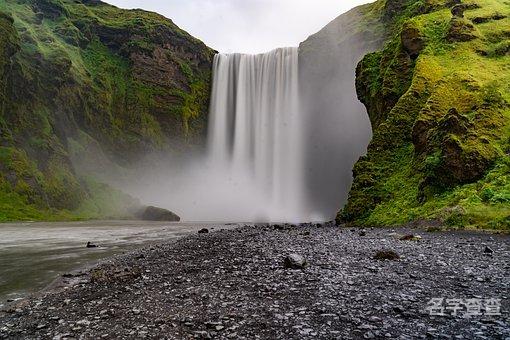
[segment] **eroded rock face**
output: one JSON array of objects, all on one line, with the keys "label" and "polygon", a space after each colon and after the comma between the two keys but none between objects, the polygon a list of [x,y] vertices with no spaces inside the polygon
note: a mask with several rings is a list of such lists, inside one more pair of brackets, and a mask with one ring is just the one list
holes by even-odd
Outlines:
[{"label": "eroded rock face", "polygon": [[489,151],[487,154],[482,154],[478,149],[470,149],[464,146],[461,142],[454,138],[448,138],[443,142],[442,147],[443,163],[437,174],[441,182],[452,185],[451,186],[460,184],[471,183],[481,178],[486,172],[488,170],[497,154]]},{"label": "eroded rock face", "polygon": [[402,29],[401,38],[402,44],[404,48],[409,54],[411,58],[415,59],[423,49],[425,46],[425,42],[424,38],[419,29],[410,23],[406,23]]},{"label": "eroded rock face", "polygon": [[[367,155],[359,160],[353,171],[354,181],[347,205],[338,216],[338,221],[352,222],[363,225],[386,225],[416,219],[418,215],[436,218],[443,207],[458,204],[457,192],[473,201],[479,200],[480,192],[456,190],[468,184],[479,183],[477,188],[501,186],[492,178],[502,177],[507,168],[502,151],[508,149],[505,128],[509,122],[503,118],[509,104],[502,96],[501,84],[506,83],[507,72],[491,73],[492,84],[488,86],[486,69],[496,68],[496,57],[506,54],[508,44],[502,43],[508,27],[497,22],[495,15],[486,16],[490,8],[478,11],[482,2],[475,1],[467,4],[456,1],[386,1],[383,13],[393,13],[402,23],[388,28],[395,33],[382,50],[368,55],[358,64],[356,75],[356,87],[359,98],[367,107],[374,133]],[[466,216],[479,216],[476,209],[484,210],[484,203],[480,203],[478,208],[466,207]],[[443,15],[441,20],[430,12],[443,11],[450,8],[453,18]],[[458,55],[466,50],[476,51],[478,56],[467,53],[466,59],[459,62]],[[467,18],[481,18],[477,20],[485,25],[477,27]],[[467,221],[468,217],[450,219],[461,225]],[[477,39],[487,34],[487,27],[491,27],[491,39]],[[438,207],[424,207],[423,202],[436,202]],[[388,217],[387,210],[395,211],[394,217]],[[423,3],[425,15],[418,15]],[[401,9],[412,3],[407,12]],[[485,223],[489,218],[477,217]],[[505,196],[505,188],[499,194]],[[503,12],[498,18],[508,15]]]},{"label": "eroded rock face", "polygon": [[448,33],[448,40],[451,42],[465,42],[473,40],[479,37],[473,24],[468,20],[461,17],[453,17],[450,24],[450,29]]}]

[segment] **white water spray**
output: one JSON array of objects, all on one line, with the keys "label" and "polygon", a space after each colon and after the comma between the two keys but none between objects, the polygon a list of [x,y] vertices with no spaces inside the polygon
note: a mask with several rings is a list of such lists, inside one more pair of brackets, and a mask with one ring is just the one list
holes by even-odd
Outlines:
[{"label": "white water spray", "polygon": [[250,190],[251,197],[246,203],[251,205],[253,213],[250,219],[260,219],[274,221],[306,221],[309,217],[304,215],[303,164],[302,115],[299,111],[298,71],[298,48],[281,48],[265,54],[254,55],[234,54],[219,54],[215,56],[213,68],[214,80],[211,101],[208,148],[209,166],[213,168],[213,173],[227,174],[231,186],[239,186],[241,190]]}]

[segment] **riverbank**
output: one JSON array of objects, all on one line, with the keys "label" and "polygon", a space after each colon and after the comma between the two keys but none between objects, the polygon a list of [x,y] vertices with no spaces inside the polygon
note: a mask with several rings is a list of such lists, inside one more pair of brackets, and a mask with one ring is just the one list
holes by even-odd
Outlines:
[{"label": "riverbank", "polygon": [[[128,252],[156,243],[167,242],[173,239],[196,233],[203,226],[192,223],[151,222],[137,221],[88,221],[86,222],[56,222],[16,223],[0,224],[0,310],[8,300],[16,300],[27,297],[31,293],[40,291],[58,277],[66,272],[80,268],[93,266],[102,260],[121,253]],[[87,241],[99,247],[87,248]],[[210,223],[207,228],[215,228]]]},{"label": "riverbank", "polygon": [[[0,314],[0,338],[140,338],[254,338],[256,334],[261,338],[424,338],[429,337],[458,338],[510,338],[510,236],[468,232],[450,232],[428,233],[423,230],[397,229],[396,234],[386,229],[367,230],[309,226],[296,228],[280,227],[246,227],[234,230],[192,235],[167,244],[153,246],[110,259],[74,281],[74,286],[52,291]],[[285,255],[296,253],[306,258],[308,265],[302,270],[287,269],[284,265]],[[433,298],[442,298],[445,316],[432,316],[426,309]],[[480,315],[465,317],[462,303],[481,303]],[[396,260],[375,260],[374,255],[382,249],[395,251],[401,258]],[[449,306],[445,299],[460,299],[460,308],[454,316],[451,302]],[[404,240],[410,234],[421,237]],[[491,303],[500,309],[486,309]]]}]

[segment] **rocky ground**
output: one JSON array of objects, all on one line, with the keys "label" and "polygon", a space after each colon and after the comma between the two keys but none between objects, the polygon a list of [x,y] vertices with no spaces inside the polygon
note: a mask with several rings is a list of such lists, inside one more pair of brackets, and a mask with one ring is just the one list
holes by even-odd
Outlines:
[{"label": "rocky ground", "polygon": [[[397,233],[381,229],[348,229],[324,225],[293,227],[282,226],[246,227],[237,230],[198,234],[169,244],[158,245],[114,258],[83,274],[67,275],[61,282],[68,282],[67,288],[55,289],[0,313],[0,338],[80,338],[85,339],[108,338],[158,338],[181,339],[193,338],[330,339],[386,338],[391,339],[431,338],[452,339],[510,339],[510,236],[467,232],[427,232],[423,230],[397,229]],[[393,260],[374,259],[379,250],[393,250],[378,257],[401,257]],[[437,310],[429,310],[431,299],[444,299]],[[430,315],[440,313],[442,307],[446,316]]]}]

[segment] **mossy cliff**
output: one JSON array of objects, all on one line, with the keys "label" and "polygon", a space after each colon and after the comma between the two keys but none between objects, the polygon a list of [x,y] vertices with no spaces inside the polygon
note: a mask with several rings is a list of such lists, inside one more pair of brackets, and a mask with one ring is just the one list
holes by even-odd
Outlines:
[{"label": "mossy cliff", "polygon": [[118,209],[135,203],[132,199],[92,179],[78,177],[72,158],[86,163],[99,155],[120,168],[128,167],[142,156],[156,151],[184,151],[190,146],[201,143],[205,130],[212,58],[214,52],[160,15],[139,10],[122,10],[97,0],[1,0],[0,8],[0,220],[111,217],[124,213]]},{"label": "mossy cliff", "polygon": [[357,67],[356,87],[359,99],[365,104],[372,124],[374,135],[367,154],[359,160],[354,169],[354,182],[347,205],[338,216],[339,220],[364,225],[397,225],[422,220],[431,220],[455,227],[469,227],[510,228],[510,2],[506,0],[381,0],[374,4],[384,4],[386,16],[381,16],[380,20],[389,36],[383,48],[377,52],[366,55]]}]

